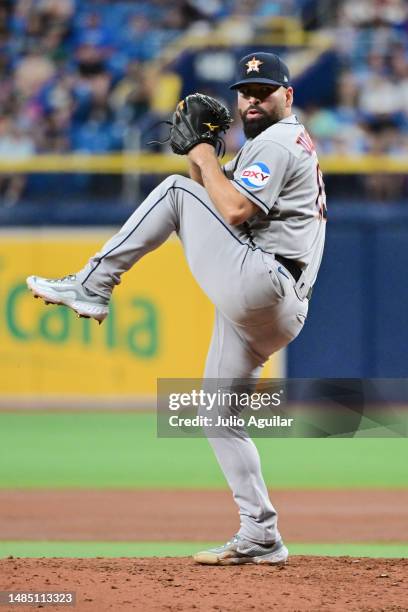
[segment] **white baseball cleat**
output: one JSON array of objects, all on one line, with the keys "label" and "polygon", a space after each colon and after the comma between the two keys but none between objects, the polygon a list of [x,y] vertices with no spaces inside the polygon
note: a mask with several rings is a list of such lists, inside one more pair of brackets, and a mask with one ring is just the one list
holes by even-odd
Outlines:
[{"label": "white baseball cleat", "polygon": [[69,275],[59,279],[48,279],[36,276],[29,276],[26,281],[28,287],[36,298],[42,298],[46,304],[66,305],[77,313],[78,317],[91,318],[97,320],[100,324],[106,318],[109,312],[109,299],[103,297],[92,292],[85,287],[77,280],[75,275]]},{"label": "white baseball cleat", "polygon": [[251,542],[243,538],[237,534],[229,541],[225,544],[221,546],[194,554],[193,557],[194,561],[201,564],[216,565],[232,565],[249,563],[275,565],[285,564],[288,558],[288,550],[281,540],[270,545],[264,545]]}]

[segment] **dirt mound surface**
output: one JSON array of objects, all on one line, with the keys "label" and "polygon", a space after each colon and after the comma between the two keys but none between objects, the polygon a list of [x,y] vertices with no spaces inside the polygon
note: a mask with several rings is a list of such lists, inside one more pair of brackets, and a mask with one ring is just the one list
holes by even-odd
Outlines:
[{"label": "dirt mound surface", "polygon": [[[76,592],[76,608],[65,606],[44,606],[48,609],[68,610],[75,609],[85,612],[142,610],[147,611],[203,611],[216,610],[235,612],[239,610],[270,610],[290,612],[406,612],[408,608],[408,559],[355,559],[347,557],[292,557],[286,566],[278,567],[248,565],[236,567],[197,566],[189,558],[91,559],[0,559],[1,590]],[[2,606],[2,610],[15,611],[16,607]]]},{"label": "dirt mound surface", "polygon": [[[238,528],[238,512],[229,491],[200,490],[1,490],[0,495],[0,540],[101,540],[126,541],[226,541]],[[279,513],[279,528],[287,542],[408,542],[408,490],[338,490],[334,491],[270,490],[271,498]]]}]

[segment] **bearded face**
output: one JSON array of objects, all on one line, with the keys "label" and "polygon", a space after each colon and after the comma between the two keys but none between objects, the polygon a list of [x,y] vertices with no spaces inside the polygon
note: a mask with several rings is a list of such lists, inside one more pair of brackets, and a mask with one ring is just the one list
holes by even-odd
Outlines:
[{"label": "bearded face", "polygon": [[273,111],[268,112],[260,108],[251,106],[245,111],[240,113],[243,124],[244,133],[247,139],[253,139],[270,126],[280,121],[283,117],[280,113]]},{"label": "bearded face", "polygon": [[238,108],[241,119],[243,123],[243,129],[247,139],[253,139],[270,126],[280,121],[290,113],[290,107],[292,99],[292,90],[290,89],[289,98],[285,88],[277,86],[268,86],[256,84],[241,87],[238,96]]}]

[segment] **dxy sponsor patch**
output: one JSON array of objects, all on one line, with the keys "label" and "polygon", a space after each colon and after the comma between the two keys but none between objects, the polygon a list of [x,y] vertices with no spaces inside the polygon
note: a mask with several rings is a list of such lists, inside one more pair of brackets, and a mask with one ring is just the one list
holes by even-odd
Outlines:
[{"label": "dxy sponsor patch", "polygon": [[258,162],[246,168],[242,172],[240,176],[241,182],[247,187],[253,190],[261,189],[265,186],[268,181],[270,177],[270,171],[267,165],[261,162]]}]

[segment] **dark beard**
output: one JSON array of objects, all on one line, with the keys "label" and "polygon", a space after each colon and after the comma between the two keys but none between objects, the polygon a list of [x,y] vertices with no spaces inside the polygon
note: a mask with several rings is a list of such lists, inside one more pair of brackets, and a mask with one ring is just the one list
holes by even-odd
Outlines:
[{"label": "dark beard", "polygon": [[247,120],[245,112],[241,117],[243,122],[243,130],[245,135],[247,139],[253,139],[266,129],[282,119],[279,117],[266,114],[262,109],[256,109],[263,114],[262,116],[256,119],[251,120]]}]

